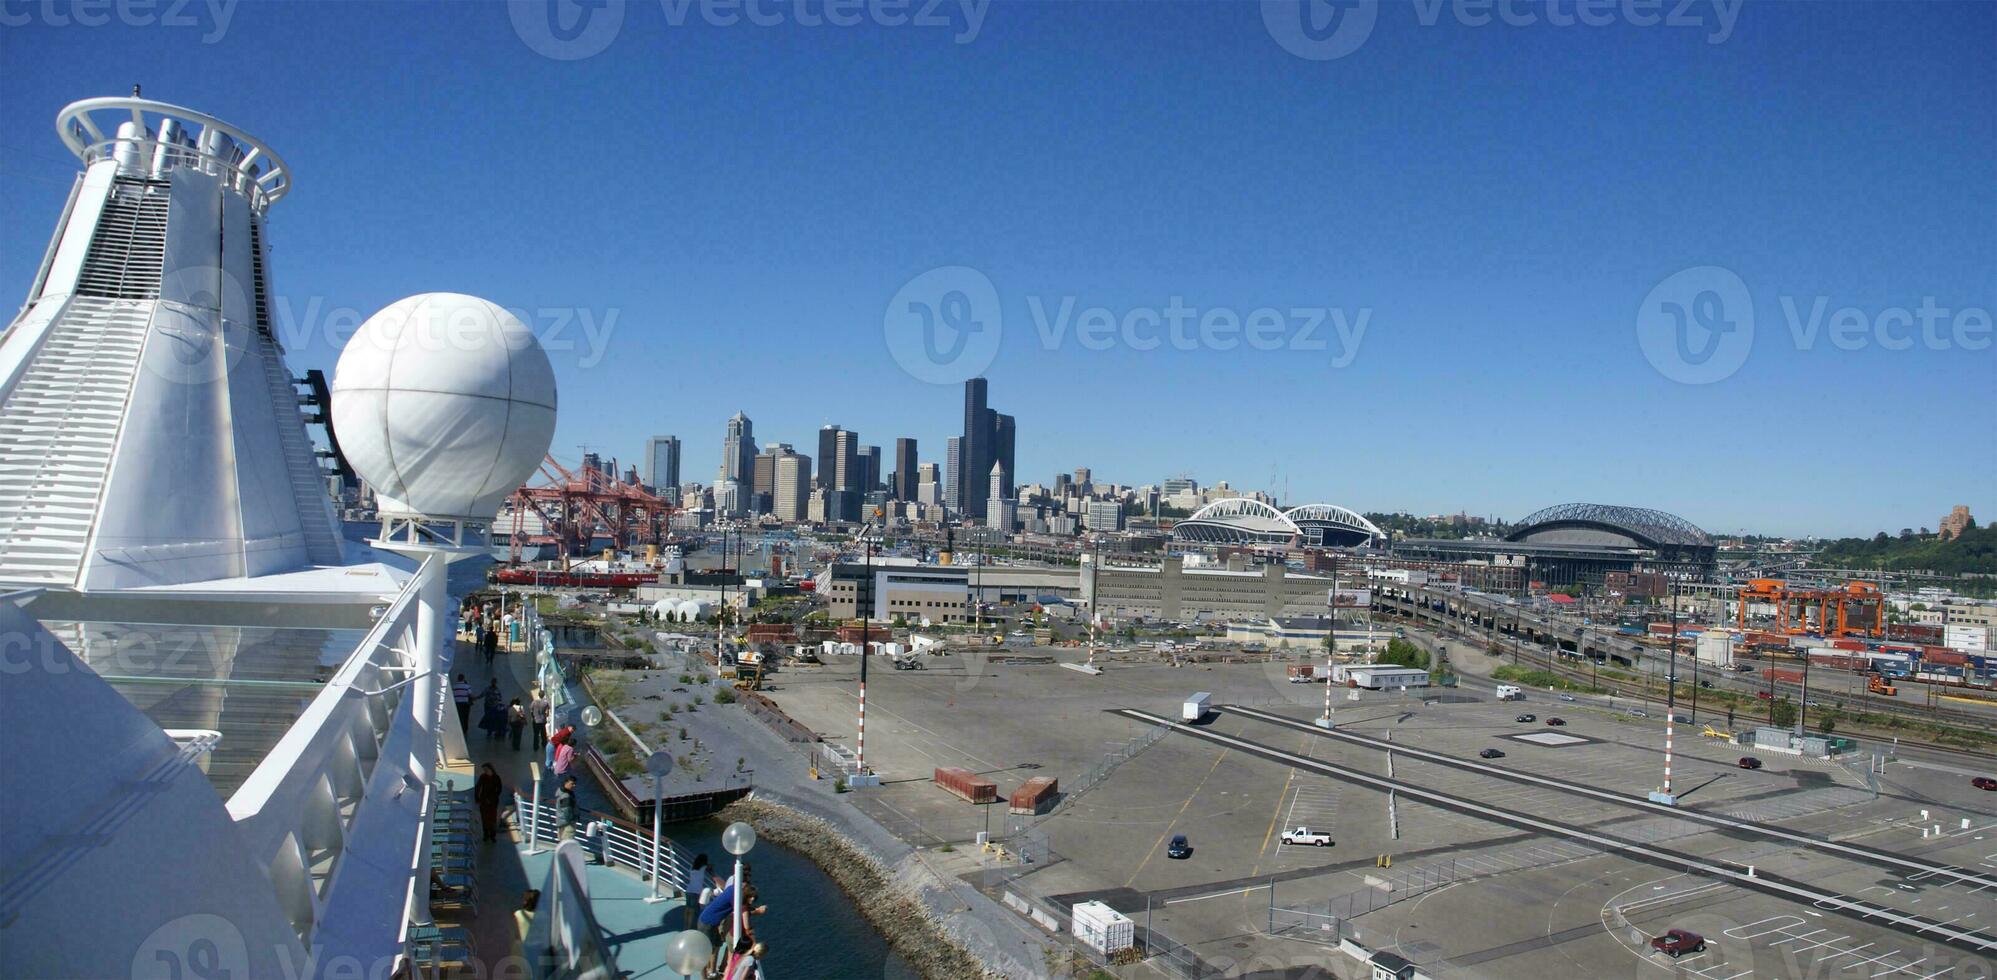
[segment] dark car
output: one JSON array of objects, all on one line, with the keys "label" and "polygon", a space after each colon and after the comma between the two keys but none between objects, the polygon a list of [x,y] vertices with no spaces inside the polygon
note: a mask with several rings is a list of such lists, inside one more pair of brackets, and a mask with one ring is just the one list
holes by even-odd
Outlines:
[{"label": "dark car", "polygon": [[1185,859],[1191,857],[1192,849],[1185,834],[1173,835],[1168,847],[1167,856],[1172,859]]},{"label": "dark car", "polygon": [[1536,715],[1529,713],[1525,714],[1517,715],[1516,721],[1522,723],[1528,723],[1536,720]]},{"label": "dark car", "polygon": [[1763,767],[1762,761],[1757,758],[1749,757],[1741,757],[1737,764],[1740,769],[1755,770]]},{"label": "dark car", "polygon": [[1978,789],[1986,791],[1997,791],[1997,778],[1987,777],[1975,777],[1971,782],[1972,786]]},{"label": "dark car", "polygon": [[1505,757],[1505,752],[1494,748],[1486,748],[1479,753],[1480,757],[1486,759],[1495,759]]},{"label": "dark car", "polygon": [[1703,937],[1696,933],[1674,928],[1651,940],[1652,949],[1666,953],[1674,958],[1687,953],[1696,953],[1704,950],[1705,944]]},{"label": "dark car", "polygon": [[1566,725],[1564,719],[1557,717],[1546,719],[1545,725],[1549,726],[1558,727],[1562,727]]}]

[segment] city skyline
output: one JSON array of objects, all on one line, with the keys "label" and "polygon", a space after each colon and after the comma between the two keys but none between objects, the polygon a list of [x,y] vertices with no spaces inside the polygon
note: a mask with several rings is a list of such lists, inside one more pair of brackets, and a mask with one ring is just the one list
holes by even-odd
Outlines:
[{"label": "city skyline", "polygon": [[[520,310],[548,344],[564,397],[555,455],[571,461],[585,442],[635,461],[652,433],[695,440],[683,472],[711,474],[719,405],[747,405],[771,433],[807,448],[813,420],[837,420],[885,447],[900,436],[937,448],[961,433],[959,377],[914,377],[881,329],[899,291],[935,270],[970,269],[992,285],[1004,327],[984,371],[1022,428],[1015,483],[1085,465],[1129,483],[1182,473],[1365,510],[1518,515],[1564,500],[1628,503],[1680,513],[1717,532],[1849,535],[1928,524],[1956,502],[1997,514],[1997,437],[1989,418],[1996,192],[1986,174],[1997,149],[1989,4],[1749,6],[1723,44],[1674,30],[1474,27],[1384,16],[1361,51],[1322,63],[1283,50],[1252,5],[1026,5],[996,6],[973,45],[863,28],[787,47],[759,29],[665,28],[651,7],[587,65],[591,81],[522,43],[496,5],[412,6],[387,38],[330,9],[244,7],[229,25],[230,77],[189,70],[207,51],[197,30],[26,25],[0,31],[14,74],[0,116],[16,165],[0,183],[0,274],[31,282],[46,246],[42,217],[62,209],[74,163],[46,144],[53,114],[78,94],[146,94],[218,113],[271,141],[301,168],[271,227],[274,323],[297,370],[330,369],[345,331],[368,312],[440,282]],[[1678,274],[1714,267],[1744,283],[1757,315],[1752,352],[1725,381],[1687,384],[1647,362],[1637,312]],[[578,223],[602,198],[595,155],[524,152],[506,136],[526,127],[543,147],[596,147],[615,133],[618,160],[673,161],[675,180],[630,188],[617,217]],[[993,164],[913,196],[861,165],[928,146]],[[462,38],[465,56],[490,67],[470,115],[444,117],[409,91],[447,91],[464,78],[422,53],[439,36]],[[840,108],[786,95],[783,133],[742,125],[771,111],[749,92],[770,76],[853,93]],[[1834,430],[1846,453],[1800,453],[1765,429],[1770,405],[1797,424]],[[1330,346],[1249,344],[1245,323],[1266,308]],[[366,107],[372,138],[357,143],[311,121],[327,102]],[[635,126],[597,90],[660,94],[666,126]],[[399,172],[423,193],[381,194],[380,146],[422,166]],[[1773,85],[1785,95],[1779,126],[1741,94]],[[1742,492],[1741,473],[1807,473],[1766,492]],[[1201,312],[1178,337],[1164,324],[1176,301]],[[1245,325],[1227,337],[1197,328],[1215,310]],[[1917,475],[1878,470],[1881,454],[1920,462]],[[1184,67],[1167,79],[1149,70],[1168,55]],[[753,374],[793,381],[744,393]],[[880,85],[884,72],[935,84]]]}]

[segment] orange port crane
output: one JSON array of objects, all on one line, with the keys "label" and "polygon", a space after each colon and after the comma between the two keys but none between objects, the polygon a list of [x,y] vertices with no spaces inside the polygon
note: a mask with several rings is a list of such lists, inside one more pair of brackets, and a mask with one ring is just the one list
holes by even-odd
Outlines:
[{"label": "orange port crane", "polygon": [[564,468],[550,455],[545,457],[539,469],[542,485],[523,485],[511,495],[512,523],[509,559],[518,564],[528,536],[524,527],[528,510],[539,516],[546,530],[534,543],[555,543],[565,569],[570,555],[590,552],[592,539],[598,535],[608,536],[614,548],[629,550],[666,541],[672,506],[666,499],[587,466],[575,471]]},{"label": "orange port crane", "polygon": [[1737,627],[1744,631],[1749,630],[1748,607],[1756,603],[1771,605],[1775,610],[1774,631],[1791,635],[1818,634],[1828,637],[1885,637],[1884,599],[1877,586],[1869,582],[1854,581],[1833,589],[1797,589],[1778,579],[1753,579],[1743,586],[1739,595]]}]

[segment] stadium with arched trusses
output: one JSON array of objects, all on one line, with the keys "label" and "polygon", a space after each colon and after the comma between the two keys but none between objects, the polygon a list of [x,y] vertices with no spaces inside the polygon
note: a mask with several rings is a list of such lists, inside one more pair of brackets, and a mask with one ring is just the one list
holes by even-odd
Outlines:
[{"label": "stadium with arched trusses", "polygon": [[1406,539],[1395,542],[1392,553],[1401,558],[1520,567],[1528,578],[1556,585],[1575,583],[1600,584],[1613,572],[1661,572],[1675,576],[1697,577],[1711,574],[1717,563],[1717,547],[1708,534],[1686,519],[1655,509],[1576,502],[1547,507],[1526,516],[1502,539]]},{"label": "stadium with arched trusses", "polygon": [[1321,547],[1346,547],[1385,543],[1385,532],[1356,512],[1338,505],[1314,504],[1282,510],[1254,498],[1226,498],[1210,503],[1173,527],[1173,541],[1193,544],[1251,546],[1287,545]]}]

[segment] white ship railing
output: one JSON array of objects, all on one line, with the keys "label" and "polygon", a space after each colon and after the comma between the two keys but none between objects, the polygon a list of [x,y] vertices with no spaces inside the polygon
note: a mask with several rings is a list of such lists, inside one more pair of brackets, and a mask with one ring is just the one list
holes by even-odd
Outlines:
[{"label": "white ship railing", "polygon": [[[402,949],[401,920],[427,921],[427,897],[428,865],[431,786],[438,759],[438,730],[447,718],[448,685],[438,682],[437,650],[447,637],[421,644],[419,591],[431,575],[442,587],[443,559],[432,557],[383,610],[366,636],[226,804],[255,860],[267,868],[280,904],[308,948],[326,948],[370,962],[394,958]],[[405,916],[381,916],[383,901],[404,907]]]},{"label": "white ship railing", "polygon": [[541,889],[541,898],[522,943],[530,975],[538,980],[607,980],[618,975],[615,959],[593,914],[584,873],[584,854],[574,842],[563,842],[556,851]]},{"label": "white ship railing", "polygon": [[[607,866],[627,868],[641,880],[650,880],[655,868],[665,896],[685,894],[689,888],[690,863],[685,852],[669,839],[655,840],[649,831],[600,813],[587,814],[583,827],[577,828],[577,841]],[[514,797],[516,827],[538,847],[542,844],[553,846],[559,842],[561,828],[556,807],[552,801],[537,801],[517,793]],[[601,829],[600,837],[591,840],[584,832],[592,823]]]},{"label": "white ship railing", "polygon": [[[118,159],[120,171],[139,176],[164,177],[175,166],[191,166],[226,178],[237,191],[245,193],[259,214],[291,189],[290,169],[283,159],[261,141],[225,121],[191,109],[137,97],[114,97],[80,100],[65,107],[57,117],[57,131],[66,146],[88,165],[102,159]],[[129,122],[129,131],[121,131],[120,124]]]}]

